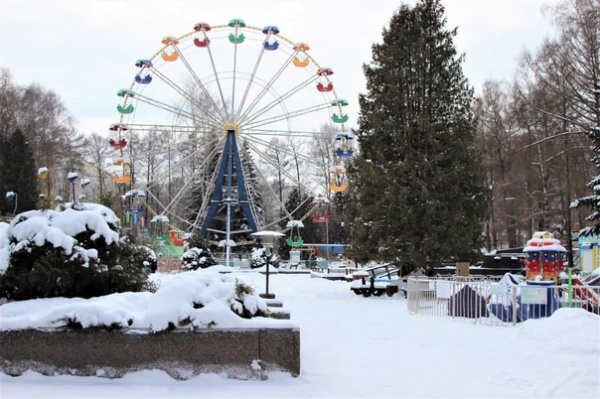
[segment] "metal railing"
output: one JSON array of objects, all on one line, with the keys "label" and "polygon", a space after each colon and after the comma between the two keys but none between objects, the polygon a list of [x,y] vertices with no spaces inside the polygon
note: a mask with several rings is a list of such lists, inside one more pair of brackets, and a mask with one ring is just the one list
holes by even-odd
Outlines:
[{"label": "metal railing", "polygon": [[564,307],[573,307],[582,308],[600,315],[598,300],[600,296],[600,287],[573,286],[569,289],[568,285],[548,285],[544,282],[537,283],[508,285],[497,283],[501,276],[479,277],[464,277],[444,278],[414,277],[410,276],[407,282],[407,310],[412,314],[454,319],[489,325],[513,325],[529,319],[549,317],[558,309]]}]

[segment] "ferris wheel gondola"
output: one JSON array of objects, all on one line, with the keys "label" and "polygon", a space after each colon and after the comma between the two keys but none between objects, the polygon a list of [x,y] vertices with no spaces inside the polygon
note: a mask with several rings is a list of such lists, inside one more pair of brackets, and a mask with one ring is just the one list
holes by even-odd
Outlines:
[{"label": "ferris wheel gondola", "polygon": [[313,214],[313,221],[319,223],[323,223],[328,222],[330,218],[329,208],[330,200],[320,195],[313,200],[313,204],[315,205],[315,210]]},{"label": "ferris wheel gondola", "polygon": [[293,248],[301,247],[304,243],[301,234],[300,229],[304,228],[303,222],[299,220],[291,220],[287,222],[286,228],[289,230],[288,237],[286,240],[287,245]]}]

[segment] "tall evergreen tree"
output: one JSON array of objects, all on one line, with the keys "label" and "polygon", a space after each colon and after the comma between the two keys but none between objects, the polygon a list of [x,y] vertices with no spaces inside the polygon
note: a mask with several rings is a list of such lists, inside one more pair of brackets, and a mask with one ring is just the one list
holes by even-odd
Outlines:
[{"label": "tall evergreen tree", "polygon": [[38,197],[37,174],[33,153],[25,137],[21,131],[17,129],[8,138],[0,138],[0,168],[2,171],[0,179],[0,192],[3,196],[8,192],[12,192],[16,193],[11,203],[1,200],[0,209],[2,214],[11,214],[14,212],[19,213],[30,210],[35,209]]},{"label": "tall evergreen tree", "polygon": [[359,96],[360,109],[358,138],[360,153],[348,170],[350,185],[346,216],[352,247],[351,255],[358,261],[375,260],[394,260],[408,271],[432,261],[453,257],[462,260],[472,259],[478,252],[487,197],[479,154],[474,149],[475,120],[471,108],[473,92],[462,72],[463,55],[457,55],[453,42],[457,29],[447,30],[443,7],[439,0],[421,0],[412,8],[405,4],[393,15],[389,27],[383,30],[383,43],[372,45],[373,63],[364,66],[368,92]]},{"label": "tall evergreen tree", "polygon": [[[600,236],[600,175],[596,175],[588,184],[588,187],[592,189],[593,194],[576,200],[573,204],[574,208],[585,207],[590,208],[592,212],[586,219],[590,224],[579,232],[581,236]],[[592,160],[597,168],[600,169],[600,82],[596,82],[593,90],[595,101],[595,112],[592,116],[594,119],[593,123],[597,126],[591,126],[588,134],[593,143],[592,150],[595,154]]]}]

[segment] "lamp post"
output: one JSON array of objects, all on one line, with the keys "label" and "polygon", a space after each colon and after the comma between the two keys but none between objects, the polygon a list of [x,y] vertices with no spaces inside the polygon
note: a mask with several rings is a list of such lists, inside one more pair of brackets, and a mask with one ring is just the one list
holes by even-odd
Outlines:
[{"label": "lamp post", "polygon": [[266,289],[264,294],[259,294],[260,297],[268,299],[275,299],[275,294],[269,293],[269,275],[270,277],[269,259],[272,253],[272,249],[276,238],[283,236],[285,234],[275,231],[270,231],[266,230],[264,231],[260,231],[252,234],[253,236],[261,238],[263,246],[265,250],[266,268]]},{"label": "lamp post", "polygon": [[6,200],[10,203],[12,203],[14,201],[15,206],[13,212],[13,217],[16,213],[18,201],[18,197],[17,193],[13,191],[10,191],[6,193]]},{"label": "lamp post", "polygon": [[77,172],[69,172],[67,176],[68,181],[71,183],[72,187],[72,191],[73,205],[77,204],[76,203],[75,190],[75,183],[74,185],[75,180],[79,177]]}]

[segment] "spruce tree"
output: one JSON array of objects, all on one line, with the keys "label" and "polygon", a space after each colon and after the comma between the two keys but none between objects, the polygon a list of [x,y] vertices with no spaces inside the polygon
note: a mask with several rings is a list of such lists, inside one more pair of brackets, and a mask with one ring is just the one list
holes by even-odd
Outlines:
[{"label": "spruce tree", "polygon": [[11,204],[4,200],[1,201],[0,208],[3,214],[7,214],[18,213],[30,210],[35,209],[38,197],[37,174],[33,153],[25,137],[21,131],[17,129],[10,136],[2,138],[0,144],[0,166],[2,171],[0,179],[0,186],[2,196],[11,191],[16,194]]},{"label": "spruce tree", "polygon": [[[581,236],[600,236],[600,174],[592,179],[587,185],[594,193],[590,195],[576,200],[572,205],[573,208],[585,207],[590,208],[592,212],[586,219],[590,224],[579,232]],[[593,143],[592,150],[595,154],[592,160],[597,168],[600,169],[600,83],[595,83],[593,94],[595,99],[595,112],[591,115],[592,123],[595,122],[596,126],[591,126],[588,135],[591,139]]]},{"label": "spruce tree", "polygon": [[421,0],[412,8],[404,4],[392,17],[389,27],[383,30],[383,43],[372,45],[373,62],[363,67],[367,82],[368,93],[359,96],[360,112],[357,136],[360,152],[348,169],[350,181],[346,217],[352,244],[351,256],[360,263],[369,260],[395,261],[407,271],[423,266],[428,262],[451,258],[467,261],[474,258],[479,250],[487,196],[480,157],[474,147],[475,120],[471,108],[473,92],[462,72],[463,55],[458,55],[452,41],[457,29],[447,30],[443,7],[439,0]]}]

